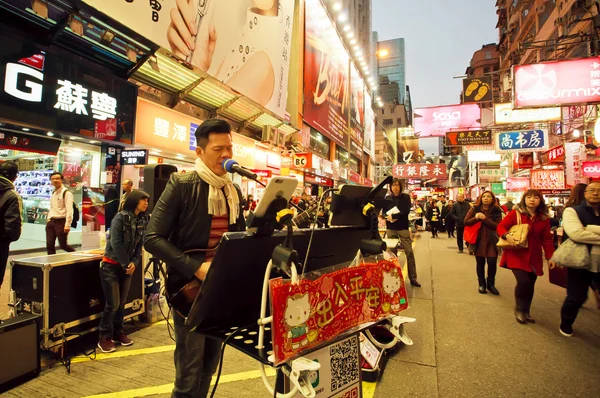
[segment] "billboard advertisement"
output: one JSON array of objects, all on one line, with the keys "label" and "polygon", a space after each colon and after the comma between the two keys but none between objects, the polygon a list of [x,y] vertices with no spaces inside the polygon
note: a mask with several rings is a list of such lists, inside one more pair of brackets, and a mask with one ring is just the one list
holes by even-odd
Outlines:
[{"label": "billboard advertisement", "polygon": [[370,156],[374,156],[375,136],[375,122],[374,124],[375,116],[372,107],[372,99],[368,92],[365,89],[365,106],[364,104],[365,114],[364,135],[363,148],[364,152]]},{"label": "billboard advertisement", "polygon": [[531,170],[531,189],[544,190],[551,189],[549,190],[561,189],[565,189],[565,176],[563,170]]},{"label": "billboard advertisement", "polygon": [[491,102],[493,101],[492,80],[492,76],[482,76],[484,77],[470,78],[463,79],[463,103]]},{"label": "billboard advertisement", "polygon": [[88,4],[171,52],[178,57],[213,76],[239,92],[281,116],[285,116],[295,0],[279,0],[275,2],[261,2],[254,0],[231,0],[225,1],[187,0],[125,1],[83,0]]},{"label": "billboard advertisement", "polygon": [[354,64],[351,64],[351,101],[349,110],[351,114],[351,125],[352,147],[352,151],[355,155],[360,157],[362,154],[364,135],[365,115],[365,100],[364,96],[365,90],[365,84]]},{"label": "billboard advertisement", "polygon": [[511,103],[500,103],[498,104],[494,104],[494,116],[495,124],[514,124],[545,121],[554,121],[561,120],[561,108],[558,107],[527,109],[513,109],[513,108]]},{"label": "billboard advertisement", "polygon": [[320,0],[306,0],[305,30],[304,85],[304,121],[315,128],[342,147],[347,147],[347,132],[349,99],[348,86],[348,69],[349,57],[339,37]]},{"label": "billboard advertisement", "polygon": [[481,111],[479,105],[475,104],[467,104],[463,105],[457,105],[426,108],[418,108],[414,110],[414,122],[415,134],[420,138],[434,136],[444,137],[446,132],[453,130],[462,129],[467,130],[480,128]]},{"label": "billboard advertisement", "polygon": [[466,146],[471,145],[487,145],[492,143],[492,130],[475,130],[473,131],[463,131],[446,132],[445,145],[447,147]]},{"label": "billboard advertisement", "polygon": [[518,65],[513,68],[514,100],[515,108],[537,107],[574,104],[596,103],[600,102],[600,57],[526,65]]}]

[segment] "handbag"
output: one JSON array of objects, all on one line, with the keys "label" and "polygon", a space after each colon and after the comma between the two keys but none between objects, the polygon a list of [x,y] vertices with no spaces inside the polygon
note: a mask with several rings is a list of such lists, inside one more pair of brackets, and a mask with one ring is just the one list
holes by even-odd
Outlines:
[{"label": "handbag", "polygon": [[519,249],[528,247],[528,240],[529,224],[523,224],[521,218],[521,212],[517,209],[515,209],[517,221],[517,224],[512,226],[509,230],[507,234],[512,236],[515,241],[515,246],[512,246],[507,240],[500,237],[498,242],[497,247],[505,249]]},{"label": "handbag", "polygon": [[479,231],[481,227],[482,223],[478,221],[478,223],[464,227],[464,232],[463,236],[464,240],[470,244],[471,245],[475,245],[477,241]]},{"label": "handbag", "polygon": [[557,248],[552,256],[551,261],[553,261],[559,265],[564,267],[578,269],[588,269],[591,263],[590,252],[586,244],[578,243],[570,239],[568,239]]}]

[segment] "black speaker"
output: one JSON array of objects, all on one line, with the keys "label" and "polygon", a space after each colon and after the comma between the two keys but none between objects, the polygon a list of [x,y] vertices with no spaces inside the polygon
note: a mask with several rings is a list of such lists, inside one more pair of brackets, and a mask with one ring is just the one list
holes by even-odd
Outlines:
[{"label": "black speaker", "polygon": [[147,212],[151,213],[155,205],[158,201],[168,182],[171,174],[177,172],[178,170],[176,166],[167,164],[154,164],[144,166],[144,191],[148,193],[150,196],[149,206]]},{"label": "black speaker", "polygon": [[0,323],[0,393],[16,386],[31,378],[36,377],[40,372],[40,317],[28,314],[23,314]]}]

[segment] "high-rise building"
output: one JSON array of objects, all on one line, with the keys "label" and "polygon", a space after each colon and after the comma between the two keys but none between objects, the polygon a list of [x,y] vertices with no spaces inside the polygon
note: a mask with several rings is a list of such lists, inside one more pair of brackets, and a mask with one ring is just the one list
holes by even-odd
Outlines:
[{"label": "high-rise building", "polygon": [[[377,41],[377,46],[376,51],[380,53],[386,49],[387,55],[377,58],[377,71],[379,79],[380,96],[384,103],[404,104],[406,99],[406,77],[405,42],[403,38],[381,41]],[[374,31],[374,38],[378,40],[378,34]]]}]

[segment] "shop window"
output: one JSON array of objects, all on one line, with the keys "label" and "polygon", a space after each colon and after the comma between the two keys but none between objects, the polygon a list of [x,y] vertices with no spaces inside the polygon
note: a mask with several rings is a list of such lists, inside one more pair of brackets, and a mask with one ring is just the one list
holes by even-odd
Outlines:
[{"label": "shop window", "polygon": [[388,126],[393,125],[394,122],[393,119],[383,119],[383,124],[384,126]]},{"label": "shop window", "polygon": [[336,149],[336,158],[342,167],[343,165],[345,168],[348,162],[348,153],[345,149],[338,147]]},{"label": "shop window", "polygon": [[310,151],[326,159],[330,159],[330,140],[322,134],[315,129],[311,128],[310,135]]},{"label": "shop window", "polygon": [[357,173],[360,173],[360,160],[356,157],[351,155],[350,160],[350,164],[349,169]]}]

